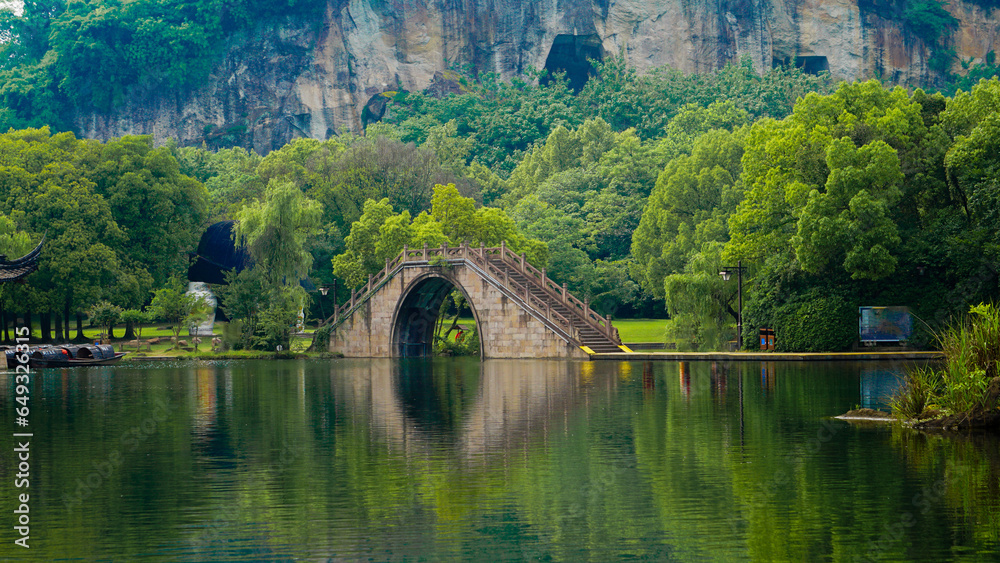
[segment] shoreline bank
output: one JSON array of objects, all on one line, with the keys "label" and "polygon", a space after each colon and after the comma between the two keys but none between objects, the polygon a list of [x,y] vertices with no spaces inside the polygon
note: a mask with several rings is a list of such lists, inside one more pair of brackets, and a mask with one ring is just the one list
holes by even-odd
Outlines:
[{"label": "shoreline bank", "polygon": [[638,361],[855,361],[878,360],[912,361],[917,360],[944,360],[944,354],[939,351],[907,351],[905,352],[853,352],[831,353],[786,353],[764,352],[645,352],[592,354],[589,360]]}]

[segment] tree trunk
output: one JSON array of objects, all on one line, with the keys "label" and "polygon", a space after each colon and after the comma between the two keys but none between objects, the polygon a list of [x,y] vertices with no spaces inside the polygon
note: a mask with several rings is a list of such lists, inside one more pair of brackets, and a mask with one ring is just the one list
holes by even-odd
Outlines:
[{"label": "tree trunk", "polygon": [[83,329],[83,315],[80,313],[76,313],[76,324],[77,334],[75,340],[82,342],[86,342],[87,340],[84,334]]},{"label": "tree trunk", "polygon": [[68,297],[64,304],[63,316],[65,320],[65,332],[63,340],[66,342],[71,342],[70,310],[70,302]]},{"label": "tree trunk", "polygon": [[26,326],[28,329],[28,338],[30,339],[32,336],[32,314],[30,310],[24,313],[24,322],[22,326]]},{"label": "tree trunk", "polygon": [[58,312],[53,312],[52,315],[54,318],[55,329],[55,333],[54,342],[60,342],[64,340],[63,333],[63,328],[62,315]]},{"label": "tree trunk", "polygon": [[47,312],[39,313],[40,320],[41,342],[50,343],[52,342],[51,324],[51,313]]},{"label": "tree trunk", "polygon": [[125,328],[125,333],[123,339],[127,341],[133,340],[137,339],[136,338],[134,330],[134,325],[131,323],[126,323]]},{"label": "tree trunk", "polygon": [[108,325],[107,337],[109,341],[109,342],[115,338],[114,333],[114,325],[110,325],[109,327]]}]

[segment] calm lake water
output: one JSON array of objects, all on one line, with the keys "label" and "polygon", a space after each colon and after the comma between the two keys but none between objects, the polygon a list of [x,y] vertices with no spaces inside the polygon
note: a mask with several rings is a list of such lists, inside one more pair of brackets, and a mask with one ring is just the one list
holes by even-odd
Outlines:
[{"label": "calm lake water", "polygon": [[[880,407],[898,383],[903,364],[855,363],[785,363],[488,361],[437,359],[404,361],[311,361],[124,364],[113,368],[37,371],[31,388],[30,551],[14,546],[15,462],[10,444],[0,458],[3,542],[0,559],[152,561],[855,561],[980,561],[1000,559],[1000,448],[996,439],[978,435],[948,438],[883,427],[858,427],[827,418],[858,406]],[[14,379],[3,375],[0,417],[14,433]]]}]

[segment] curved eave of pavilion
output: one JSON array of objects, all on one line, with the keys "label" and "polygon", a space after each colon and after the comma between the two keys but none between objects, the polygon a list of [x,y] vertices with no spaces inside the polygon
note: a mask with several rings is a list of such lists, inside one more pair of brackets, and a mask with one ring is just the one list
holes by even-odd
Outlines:
[{"label": "curved eave of pavilion", "polygon": [[41,253],[42,246],[45,240],[44,235],[42,239],[34,249],[27,254],[19,258],[12,261],[0,260],[0,283],[7,282],[15,282],[21,280],[38,269],[38,259]]}]

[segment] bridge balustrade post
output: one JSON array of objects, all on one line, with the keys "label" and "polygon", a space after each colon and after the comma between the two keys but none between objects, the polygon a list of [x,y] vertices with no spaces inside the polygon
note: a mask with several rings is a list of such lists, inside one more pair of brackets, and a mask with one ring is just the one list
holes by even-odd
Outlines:
[{"label": "bridge balustrade post", "polygon": [[503,272],[504,272],[504,286],[505,288],[509,288],[510,284],[509,279],[509,270],[505,268]]},{"label": "bridge balustrade post", "polygon": [[610,314],[605,316],[606,326],[606,331],[609,337],[612,335],[613,326],[612,328],[611,318]]},{"label": "bridge balustrade post", "polygon": [[543,291],[547,289],[546,278],[546,268],[542,268],[541,271],[541,283]]},{"label": "bridge balustrade post", "polygon": [[480,246],[480,258],[484,260],[485,260],[486,256],[485,251],[485,244],[482,240]]},{"label": "bridge balustrade post", "polygon": [[390,258],[389,260],[388,256],[385,260],[385,276],[387,279],[389,272]]},{"label": "bridge balustrade post", "polygon": [[402,253],[402,260],[401,264],[405,264],[407,262],[408,256],[408,245],[404,245],[404,247]]},{"label": "bridge balustrade post", "polygon": [[352,309],[355,305],[356,299],[356,288],[352,288],[351,299],[351,307]]},{"label": "bridge balustrade post", "polygon": [[373,276],[372,274],[368,274],[368,282],[365,293],[370,293],[372,289],[372,285]]},{"label": "bridge balustrade post", "polygon": [[469,248],[468,241],[463,241],[461,251],[462,249],[462,257],[467,259],[469,254]]},{"label": "bridge balustrade post", "polygon": [[525,270],[525,253],[522,252],[520,255],[520,268],[522,272]]},{"label": "bridge balustrade post", "polygon": [[448,245],[445,241],[442,245],[441,249],[442,257],[446,259],[447,259],[448,255]]},{"label": "bridge balustrade post", "polygon": [[427,261],[428,259],[428,251],[427,242],[425,241],[423,245],[423,261]]},{"label": "bridge balustrade post", "polygon": [[564,304],[567,300],[568,286],[568,284],[564,282],[562,286],[562,301]]},{"label": "bridge balustrade post", "polygon": [[506,256],[506,244],[505,240],[501,240],[500,253],[500,257],[502,261],[505,260]]},{"label": "bridge balustrade post", "polygon": [[589,296],[585,296],[584,301],[584,316],[590,318],[588,317],[589,305]]}]

